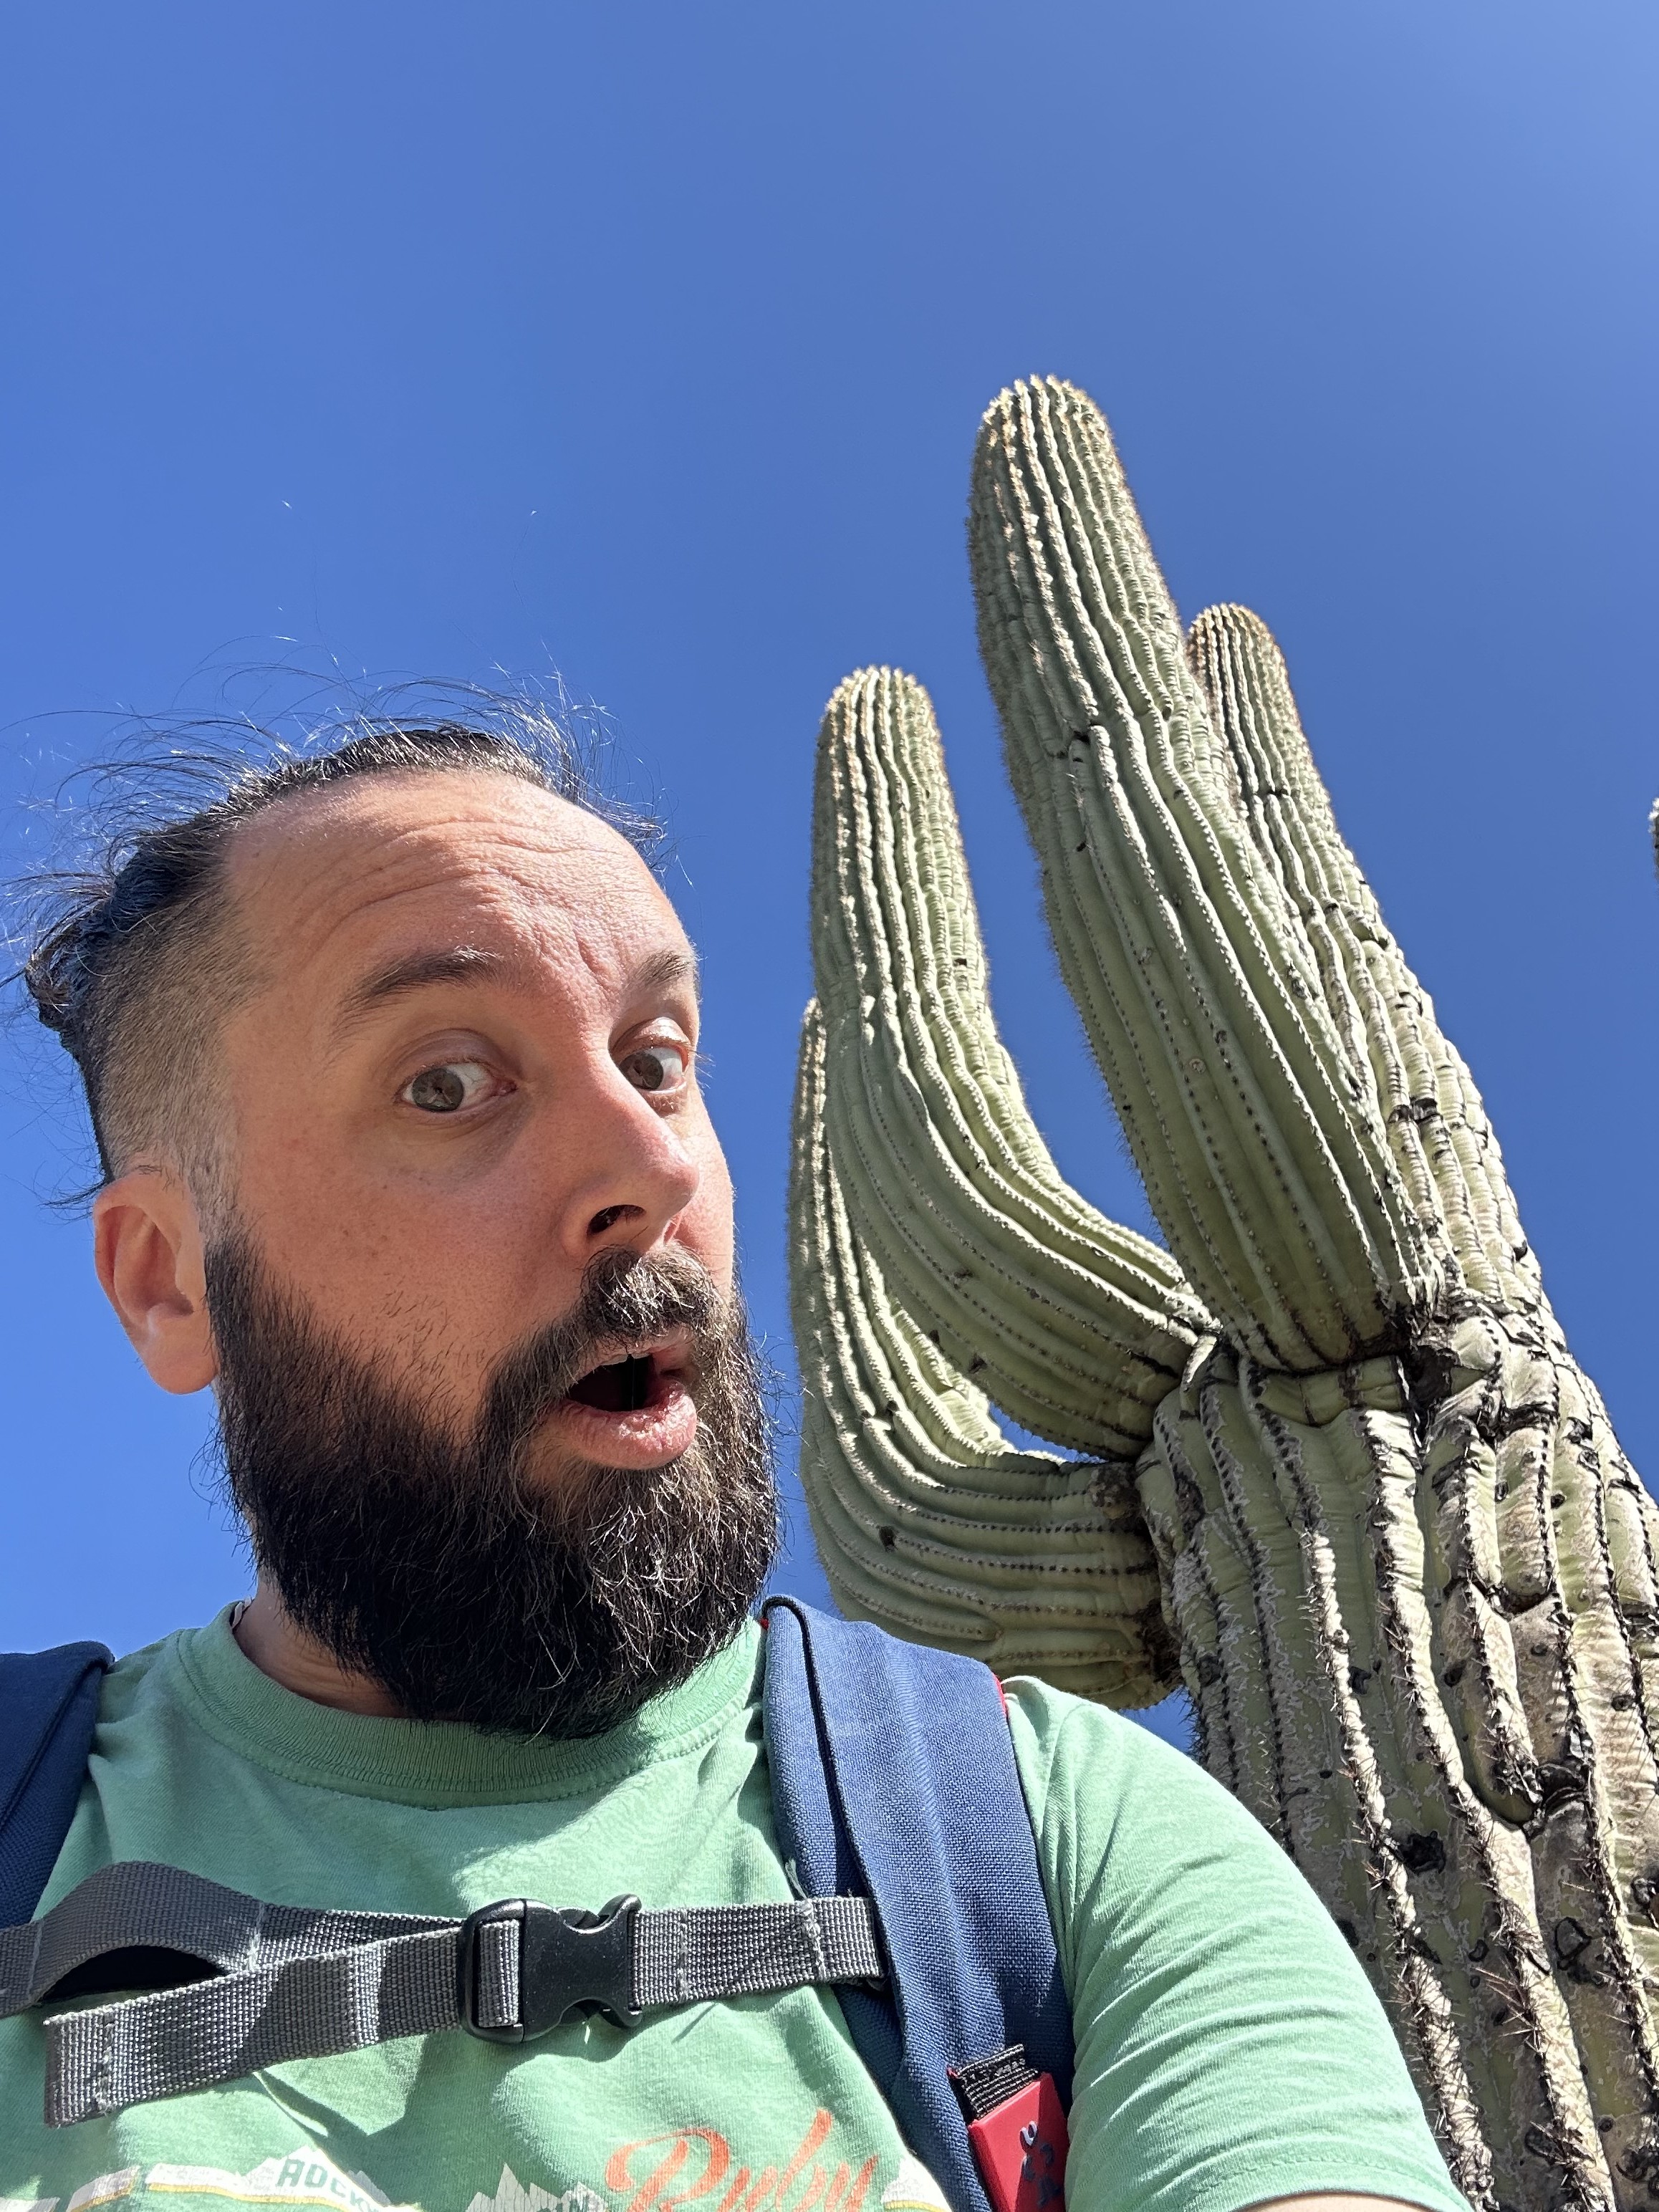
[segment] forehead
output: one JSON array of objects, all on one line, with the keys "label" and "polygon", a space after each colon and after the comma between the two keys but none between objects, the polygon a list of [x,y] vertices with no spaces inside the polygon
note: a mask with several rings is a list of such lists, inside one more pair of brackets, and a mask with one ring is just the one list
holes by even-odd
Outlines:
[{"label": "forehead", "polygon": [[599,973],[630,967],[642,951],[686,942],[677,915],[639,855],[616,830],[579,807],[520,779],[490,771],[382,774],[298,795],[266,811],[240,830],[228,857],[228,887],[265,983],[349,981],[367,959],[448,945],[487,945],[556,963],[575,961]]}]

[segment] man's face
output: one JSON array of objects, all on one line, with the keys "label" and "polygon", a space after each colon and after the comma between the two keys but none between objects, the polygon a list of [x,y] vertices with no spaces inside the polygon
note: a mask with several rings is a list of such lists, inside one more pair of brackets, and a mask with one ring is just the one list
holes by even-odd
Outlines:
[{"label": "man's face", "polygon": [[411,1717],[566,1735],[599,1729],[694,1668],[733,1634],[758,1590],[777,1536],[767,1422],[732,1273],[731,1188],[696,1079],[696,1009],[691,952],[667,902],[622,839],[575,809],[497,774],[378,778],[271,810],[238,839],[230,890],[261,967],[255,993],[225,1031],[230,1208],[214,1224],[204,1261],[227,1477],[261,1571],[292,1624]]},{"label": "man's face", "polygon": [[[490,772],[372,777],[276,806],[238,836],[230,884],[263,986],[227,1026],[223,1040],[238,1221],[273,1278],[302,1299],[317,1322],[456,1435],[477,1420],[496,1362],[574,1306],[588,1266],[604,1251],[689,1254],[724,1294],[732,1287],[732,1223],[730,1179],[697,1082],[696,963],[678,917],[636,854],[607,825],[530,785]],[[683,1331],[651,1345],[604,1347],[612,1361],[642,1354],[554,1407],[526,1449],[525,1479],[554,1484],[580,1464],[648,1470],[678,1457],[697,1430],[689,1343]]]}]

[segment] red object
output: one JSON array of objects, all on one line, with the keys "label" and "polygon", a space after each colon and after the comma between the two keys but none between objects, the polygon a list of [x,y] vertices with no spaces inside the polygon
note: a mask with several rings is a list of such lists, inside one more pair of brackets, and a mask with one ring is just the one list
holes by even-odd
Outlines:
[{"label": "red object", "polygon": [[1069,2141],[1064,2111],[1052,2078],[1046,2074],[1018,2091],[988,2115],[970,2122],[967,2130],[980,2175],[994,2212],[1058,2212],[1063,2203],[1063,2187]]}]

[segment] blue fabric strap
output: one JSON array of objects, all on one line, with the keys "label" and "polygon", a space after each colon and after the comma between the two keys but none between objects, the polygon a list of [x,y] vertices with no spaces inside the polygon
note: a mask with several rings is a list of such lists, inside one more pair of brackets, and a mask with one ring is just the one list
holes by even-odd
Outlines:
[{"label": "blue fabric strap", "polygon": [[848,1990],[839,1997],[850,2033],[916,2152],[959,2212],[989,2212],[947,2070],[1018,2043],[1070,2104],[1073,2028],[1032,1832],[996,1679],[981,1663],[893,1638],[872,1626],[834,1619],[790,1599],[773,1598],[766,1607],[765,1723],[775,1821],[781,1850],[805,1894],[866,1893],[876,1905],[887,1950],[892,1999]]},{"label": "blue fabric strap", "polygon": [[96,1721],[104,1671],[113,1662],[111,1653],[100,1644],[81,1642],[37,1653],[0,1654],[0,1928],[29,1920],[39,1903],[74,1816]]}]

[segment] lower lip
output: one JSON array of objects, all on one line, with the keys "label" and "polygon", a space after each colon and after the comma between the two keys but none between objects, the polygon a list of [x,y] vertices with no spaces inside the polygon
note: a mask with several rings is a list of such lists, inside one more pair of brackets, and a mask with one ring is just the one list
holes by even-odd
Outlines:
[{"label": "lower lip", "polygon": [[602,1410],[567,1397],[556,1407],[549,1422],[562,1445],[574,1454],[595,1464],[642,1470],[660,1467],[688,1449],[697,1436],[698,1417],[695,1403],[679,1379],[670,1376],[659,1382],[653,1405],[627,1412]]}]

